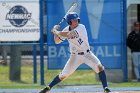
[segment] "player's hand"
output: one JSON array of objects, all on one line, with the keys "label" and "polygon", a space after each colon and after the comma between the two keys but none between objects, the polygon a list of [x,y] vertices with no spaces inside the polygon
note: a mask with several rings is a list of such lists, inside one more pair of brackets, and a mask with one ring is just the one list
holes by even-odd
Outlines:
[{"label": "player's hand", "polygon": [[57,34],[58,30],[57,32],[58,29],[59,31],[60,25],[54,25],[54,26],[51,31],[53,34]]},{"label": "player's hand", "polygon": [[51,33],[56,34],[57,30],[56,29],[52,29],[51,32]]},{"label": "player's hand", "polygon": [[51,31],[54,35],[58,35],[59,36],[60,35],[60,31],[56,30],[57,29],[52,29]]},{"label": "player's hand", "polygon": [[54,25],[53,29],[59,30],[60,29],[60,25]]}]

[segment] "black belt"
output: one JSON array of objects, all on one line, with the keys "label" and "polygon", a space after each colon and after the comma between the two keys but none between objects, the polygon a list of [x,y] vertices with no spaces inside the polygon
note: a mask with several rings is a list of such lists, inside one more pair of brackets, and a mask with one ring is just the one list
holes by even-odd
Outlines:
[{"label": "black belt", "polygon": [[[79,52],[78,55],[84,55],[86,53],[83,52]],[[86,52],[88,53],[89,52],[90,52],[89,48]]]}]

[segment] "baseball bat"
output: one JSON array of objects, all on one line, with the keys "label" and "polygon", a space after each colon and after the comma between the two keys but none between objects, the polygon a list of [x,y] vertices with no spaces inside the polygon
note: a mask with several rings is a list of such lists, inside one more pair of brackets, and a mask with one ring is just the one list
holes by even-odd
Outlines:
[{"label": "baseball bat", "polygon": [[66,21],[66,16],[70,13],[68,12],[73,12],[76,8],[78,5],[77,3],[73,3],[73,4],[69,9],[65,15],[59,23],[58,25],[62,25],[61,24],[65,19]]}]

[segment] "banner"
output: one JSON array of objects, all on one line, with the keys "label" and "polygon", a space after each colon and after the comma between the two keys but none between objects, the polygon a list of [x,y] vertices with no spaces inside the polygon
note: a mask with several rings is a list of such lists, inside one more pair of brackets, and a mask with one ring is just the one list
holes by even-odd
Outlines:
[{"label": "banner", "polygon": [[38,41],[40,37],[40,33],[39,18],[39,0],[29,1],[21,0],[15,1],[17,0],[2,0],[0,3],[0,41]]},{"label": "banner", "polygon": [[[123,52],[122,48],[123,46],[122,42],[123,38],[123,19],[122,1],[120,0],[78,0],[78,8],[74,11],[77,12],[80,18],[80,23],[84,24],[86,27],[89,39],[89,44],[90,42],[91,49],[94,53],[100,60],[103,65],[107,68],[115,68],[117,69],[122,67],[122,56]],[[76,0],[47,0],[47,17],[48,21],[47,25],[48,29],[48,42],[48,68],[51,69],[62,69],[67,61],[69,57],[70,53],[69,54],[68,42],[66,41],[61,44],[57,45],[54,43],[53,36],[50,32],[53,26],[59,23],[67,11],[73,3]],[[81,65],[78,69],[89,69],[89,67],[85,65]],[[61,29],[62,29],[67,25],[66,21],[62,23]]]}]

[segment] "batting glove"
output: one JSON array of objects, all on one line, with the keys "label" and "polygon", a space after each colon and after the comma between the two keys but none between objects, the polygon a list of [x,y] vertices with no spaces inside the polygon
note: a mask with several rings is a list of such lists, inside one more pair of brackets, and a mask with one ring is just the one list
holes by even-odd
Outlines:
[{"label": "batting glove", "polygon": [[54,25],[53,29],[59,30],[60,29],[60,25]]},{"label": "batting glove", "polygon": [[60,31],[55,30],[57,29],[53,29],[50,31],[54,34],[55,34],[59,35],[60,33]]}]

